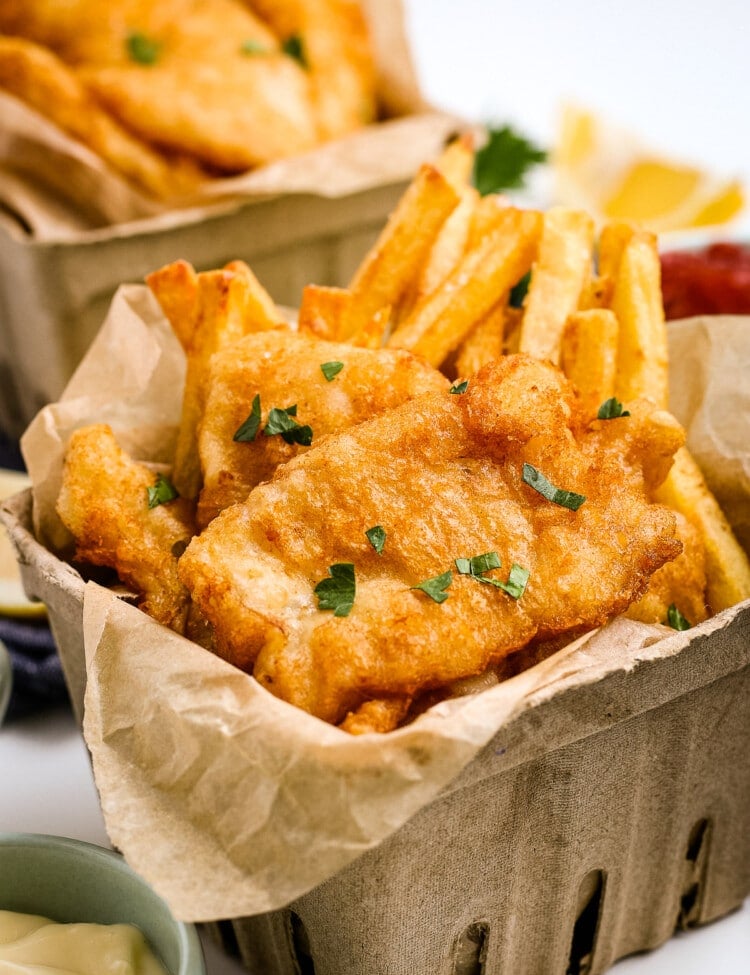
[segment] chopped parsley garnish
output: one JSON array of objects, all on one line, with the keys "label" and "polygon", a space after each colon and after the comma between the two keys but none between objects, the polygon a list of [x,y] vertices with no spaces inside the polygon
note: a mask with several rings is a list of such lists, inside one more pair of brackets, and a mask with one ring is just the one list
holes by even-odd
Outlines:
[{"label": "chopped parsley garnish", "polygon": [[318,599],[318,609],[323,610],[332,610],[335,617],[346,617],[353,607],[356,591],[355,572],[353,563],[337,563],[330,566],[328,570],[330,578],[326,578],[317,584],[314,591]]},{"label": "chopped parsley garnish", "polygon": [[548,154],[507,125],[499,128],[488,126],[488,139],[485,145],[476,152],[472,182],[482,196],[504,189],[517,189],[523,187],[526,174],[534,166],[545,161]]},{"label": "chopped parsley garnish", "polygon": [[308,425],[300,425],[294,418],[297,412],[297,406],[293,405],[285,409],[279,408],[271,408],[263,433],[267,436],[279,434],[286,443],[291,444],[295,443],[306,446],[311,444],[313,436],[312,428]]},{"label": "chopped parsley garnish", "polygon": [[156,481],[154,485],[147,487],[148,508],[151,509],[178,498],[179,494],[169,479],[160,473],[156,477]]},{"label": "chopped parsley garnish", "polygon": [[[270,412],[263,433],[267,436],[280,434],[285,441],[290,444],[296,443],[308,447],[312,442],[313,432],[309,425],[300,425],[294,418],[297,412],[297,406],[293,405],[285,409],[273,408]],[[252,402],[251,412],[234,434],[233,440],[239,442],[251,442],[255,440],[261,425],[261,408],[260,395],[256,394]]]},{"label": "chopped parsley garnish", "polygon": [[678,631],[684,631],[692,628],[692,624],[688,621],[680,611],[673,603],[668,607],[666,624]]},{"label": "chopped parsley garnish", "polygon": [[255,39],[247,39],[241,44],[240,49],[241,53],[248,56],[265,55],[270,53],[269,47],[262,42]]},{"label": "chopped parsley garnish", "polygon": [[509,307],[521,308],[529,288],[531,277],[531,271],[528,271],[512,288],[509,295]]},{"label": "chopped parsley garnish", "polygon": [[549,482],[547,478],[531,464],[524,463],[522,477],[523,481],[548,500],[560,506],[576,511],[585,502],[586,497],[571,491],[557,488]]},{"label": "chopped parsley garnish", "polygon": [[611,397],[600,406],[596,417],[601,420],[606,420],[623,417],[627,417],[631,415],[629,411],[623,409],[623,405],[616,397]]},{"label": "chopped parsley garnish", "polygon": [[250,442],[254,441],[260,427],[261,421],[261,412],[260,395],[257,393],[252,402],[251,412],[234,434],[233,440],[239,442]]},{"label": "chopped parsley garnish", "polygon": [[454,561],[459,574],[468,575],[480,582],[492,585],[502,590],[516,600],[524,593],[530,575],[529,571],[514,563],[511,568],[507,582],[485,577],[483,573],[501,567],[501,561],[496,551],[469,558],[459,558]]},{"label": "chopped parsley garnish", "polygon": [[320,368],[325,378],[328,382],[332,381],[344,367],[344,363],[339,361],[332,361],[321,364]]},{"label": "chopped parsley garnish", "polygon": [[417,589],[422,591],[437,603],[441,603],[447,599],[449,594],[445,591],[450,585],[452,581],[452,572],[449,570],[436,577],[426,580],[410,588]]},{"label": "chopped parsley garnish", "polygon": [[469,380],[465,380],[455,384],[450,388],[449,392],[452,394],[462,394],[466,392],[468,388],[469,384]]},{"label": "chopped parsley garnish", "polygon": [[383,527],[379,525],[377,525],[365,531],[365,534],[376,553],[380,555],[382,553],[386,539],[386,533]]},{"label": "chopped parsley garnish", "polygon": [[298,62],[303,69],[309,69],[309,64],[303,40],[300,34],[292,34],[283,41],[282,46],[283,52]]},{"label": "chopped parsley garnish", "polygon": [[161,43],[150,38],[143,33],[133,32],[127,35],[126,41],[125,41],[127,52],[131,60],[144,65],[152,65],[156,63],[159,58],[161,47]]},{"label": "chopped parsley garnish", "polygon": [[456,568],[459,573],[469,575],[478,576],[485,572],[501,567],[501,561],[497,553],[493,551],[488,553],[470,558],[457,558],[455,561]]}]

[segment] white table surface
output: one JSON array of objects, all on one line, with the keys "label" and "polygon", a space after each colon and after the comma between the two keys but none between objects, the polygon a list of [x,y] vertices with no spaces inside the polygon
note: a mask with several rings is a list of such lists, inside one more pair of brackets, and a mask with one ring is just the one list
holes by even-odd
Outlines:
[{"label": "white table surface", "polygon": [[[750,84],[750,4],[745,0],[716,0],[709,5],[689,0],[632,0],[627,4],[604,4],[586,0],[528,0],[517,4],[477,0],[405,0],[413,50],[425,94],[434,103],[473,119],[510,121],[548,148],[553,142],[559,106],[566,99],[591,107],[634,130],[650,146],[726,174],[743,176],[750,186],[750,125],[748,119]],[[0,831],[48,832],[108,845],[84,745],[70,715],[63,711],[0,728]],[[742,909],[713,924],[674,938],[657,951],[621,961],[612,970],[619,975],[750,975],[750,901]],[[236,975],[241,969],[206,942],[208,975]]]}]

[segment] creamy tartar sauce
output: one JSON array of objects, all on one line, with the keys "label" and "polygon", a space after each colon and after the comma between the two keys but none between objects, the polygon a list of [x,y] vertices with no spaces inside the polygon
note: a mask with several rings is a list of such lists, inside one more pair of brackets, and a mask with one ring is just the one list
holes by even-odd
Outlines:
[{"label": "creamy tartar sauce", "polygon": [[167,975],[166,970],[153,954],[141,932],[134,926],[126,924],[58,923],[39,916],[0,910],[0,975],[85,975]]}]

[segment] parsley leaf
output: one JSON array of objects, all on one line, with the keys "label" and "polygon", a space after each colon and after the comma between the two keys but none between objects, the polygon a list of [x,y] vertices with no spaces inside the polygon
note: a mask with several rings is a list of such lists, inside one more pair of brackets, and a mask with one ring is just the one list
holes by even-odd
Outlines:
[{"label": "parsley leaf", "polygon": [[668,607],[666,624],[678,631],[684,631],[692,628],[692,624],[687,620],[676,606],[674,603]]},{"label": "parsley leaf", "polygon": [[332,381],[335,377],[344,367],[344,363],[340,361],[331,361],[321,364],[320,368],[325,378],[328,382]]},{"label": "parsley leaf", "polygon": [[241,44],[240,49],[241,53],[248,56],[265,55],[270,53],[269,47],[262,42],[255,39],[247,39]]},{"label": "parsley leaf", "polygon": [[356,592],[355,572],[353,563],[337,563],[330,566],[328,570],[330,577],[323,580],[316,585],[314,591],[318,599],[318,609],[323,610],[332,610],[336,617],[346,617],[352,609]]},{"label": "parsley leaf", "polygon": [[523,481],[548,500],[560,506],[576,511],[585,502],[586,497],[571,491],[557,488],[549,482],[547,478],[531,464],[524,463],[522,477]]},{"label": "parsley leaf", "polygon": [[147,487],[148,508],[151,509],[163,504],[167,503],[179,497],[178,493],[171,481],[160,473],[156,475],[156,481],[154,485]]},{"label": "parsley leaf", "polygon": [[283,41],[282,46],[283,52],[298,62],[301,67],[306,70],[309,68],[309,64],[302,36],[298,34],[292,34]]},{"label": "parsley leaf", "polygon": [[250,442],[254,441],[260,427],[261,419],[261,412],[260,395],[257,393],[252,402],[251,412],[234,434],[233,440],[239,442]]},{"label": "parsley leaf", "polygon": [[468,388],[469,384],[468,379],[463,381],[455,384],[450,388],[449,392],[452,394],[461,394],[465,393]]},{"label": "parsley leaf", "polygon": [[365,531],[365,534],[375,551],[379,555],[382,553],[386,539],[386,533],[382,526],[378,525]]},{"label": "parsley leaf", "polygon": [[509,299],[509,307],[521,308],[529,288],[531,277],[531,271],[528,271],[513,287],[510,292]]},{"label": "parsley leaf", "polygon": [[131,60],[144,65],[152,65],[156,63],[159,57],[162,47],[161,43],[148,37],[144,34],[139,32],[132,32],[127,36],[125,41],[127,53]]},{"label": "parsley leaf", "polygon": [[504,189],[516,189],[524,187],[524,178],[530,168],[546,160],[548,154],[508,126],[499,128],[488,126],[488,141],[475,155],[473,183],[482,196]]},{"label": "parsley leaf", "polygon": [[454,561],[459,574],[478,575],[496,568],[500,568],[501,561],[497,553],[493,551],[485,554],[473,557],[469,559],[463,558],[459,558]]},{"label": "parsley leaf", "polygon": [[285,409],[277,408],[271,408],[263,433],[267,436],[279,434],[286,443],[291,444],[295,443],[306,446],[311,444],[313,436],[312,428],[308,425],[300,425],[294,418],[297,412],[296,404]]},{"label": "parsley leaf", "polygon": [[445,590],[449,587],[452,581],[452,572],[449,570],[438,576],[424,581],[410,588],[413,589],[418,589],[422,591],[437,603],[441,603],[447,599],[449,595]]},{"label": "parsley leaf", "polygon": [[615,418],[626,417],[631,415],[629,411],[623,409],[622,403],[614,397],[610,397],[600,406],[597,414],[597,418],[603,420],[607,420]]},{"label": "parsley leaf", "polygon": [[459,558],[454,561],[459,574],[469,575],[479,582],[492,585],[502,590],[515,599],[519,599],[525,590],[530,572],[515,563],[511,568],[507,582],[503,582],[492,578],[486,578],[481,574],[501,566],[501,560],[495,551],[467,559]]}]

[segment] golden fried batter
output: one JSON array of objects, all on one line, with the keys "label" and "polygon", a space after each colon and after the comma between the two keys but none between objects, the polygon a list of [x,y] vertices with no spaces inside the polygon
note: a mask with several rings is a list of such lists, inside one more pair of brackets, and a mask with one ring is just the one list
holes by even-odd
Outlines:
[{"label": "golden fried batter", "polygon": [[180,498],[149,508],[148,489],[156,484],[157,476],[149,468],[130,459],[119,446],[110,427],[102,423],[76,430],[70,439],[65,458],[62,487],[56,509],[76,541],[76,557],[83,561],[115,569],[123,582],[140,596],[139,606],[153,618],[179,632],[183,632],[189,604],[189,595],[177,577],[177,561],[194,531],[193,504]]},{"label": "golden fried batter", "polygon": [[[255,485],[270,478],[277,467],[308,447],[286,441],[279,435],[264,436],[260,428],[252,442],[235,442],[233,436],[250,414],[255,396],[259,395],[263,427],[271,409],[297,406],[296,422],[311,426],[315,446],[322,436],[351,426],[422,393],[446,390],[449,382],[422,359],[402,350],[368,350],[281,331],[250,334],[213,355],[207,385],[208,392],[199,432],[198,447],[204,485],[199,500],[197,519],[201,530],[226,506],[244,500]],[[328,382],[321,366],[341,362],[342,368]]]},{"label": "golden fried batter", "polygon": [[[272,481],[255,487],[245,502],[227,509],[186,549],[178,574],[214,628],[218,653],[253,673],[274,694],[326,720],[338,723],[368,700],[409,697],[483,671],[529,641],[597,625],[623,611],[643,594],[654,571],[681,552],[672,512],[649,501],[647,487],[666,471],[664,459],[681,445],[684,433],[671,417],[645,403],[630,404],[631,417],[590,423],[579,411],[573,388],[556,368],[520,355],[493,361],[476,374],[465,394],[429,393],[325,441],[279,468]],[[320,610],[314,589],[339,564],[353,564],[357,592],[348,616]],[[490,552],[498,554],[502,567],[483,574],[498,581],[508,580],[514,563],[529,571],[526,590],[516,599],[492,585],[455,571],[454,559],[467,559]],[[532,465],[556,487],[586,496],[575,512],[547,499],[522,480],[524,464]],[[446,573],[446,599],[439,603],[415,586]],[[376,525],[387,533],[380,555],[364,533]]]}]

